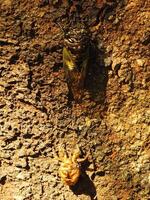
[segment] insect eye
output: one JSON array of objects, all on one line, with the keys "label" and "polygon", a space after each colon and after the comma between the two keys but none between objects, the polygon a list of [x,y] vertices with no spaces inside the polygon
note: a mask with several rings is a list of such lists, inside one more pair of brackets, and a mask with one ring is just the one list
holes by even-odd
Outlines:
[{"label": "insect eye", "polygon": [[75,42],[74,38],[70,38],[68,40],[70,43],[74,43]]}]

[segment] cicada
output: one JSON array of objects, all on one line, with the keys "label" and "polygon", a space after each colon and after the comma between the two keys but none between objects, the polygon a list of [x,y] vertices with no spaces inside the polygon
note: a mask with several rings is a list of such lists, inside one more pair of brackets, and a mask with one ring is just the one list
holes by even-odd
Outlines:
[{"label": "cicada", "polygon": [[87,70],[88,63],[89,59],[90,37],[90,33],[88,29],[83,25],[76,25],[75,27],[71,27],[65,35],[64,39],[63,56],[63,64],[65,72],[65,75],[68,86],[69,91],[75,100],[80,100],[82,96],[84,87]]}]

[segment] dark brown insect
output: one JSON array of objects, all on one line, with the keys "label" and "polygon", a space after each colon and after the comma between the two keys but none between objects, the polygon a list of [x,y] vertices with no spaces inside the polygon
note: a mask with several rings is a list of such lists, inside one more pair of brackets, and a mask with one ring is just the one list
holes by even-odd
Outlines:
[{"label": "dark brown insect", "polygon": [[65,70],[65,74],[69,90],[75,100],[80,100],[81,98],[84,86],[87,69],[88,61],[89,60],[90,34],[89,32],[84,25],[79,24],[74,27],[75,28],[70,28],[70,29],[65,35],[64,41],[63,56],[63,65]]}]

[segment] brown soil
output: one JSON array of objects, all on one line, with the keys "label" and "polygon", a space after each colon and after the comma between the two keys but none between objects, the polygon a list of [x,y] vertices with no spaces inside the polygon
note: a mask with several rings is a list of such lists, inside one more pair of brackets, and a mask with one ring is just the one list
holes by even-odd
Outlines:
[{"label": "brown soil", "polygon": [[[109,1],[105,0],[89,1],[73,1],[19,0],[0,0],[0,147],[0,200],[74,200],[78,199],[88,200],[92,199],[105,200],[148,200],[150,195],[150,180],[149,176],[150,164],[150,155],[149,148],[150,130],[148,126],[150,120],[149,99],[149,70],[148,72],[150,53],[149,49],[150,35],[150,4],[149,0],[120,0]],[[63,36],[58,23],[65,29],[70,22],[70,26],[77,21],[88,25],[92,33],[92,41],[94,48],[91,54],[91,59],[86,81],[86,89],[83,96],[82,102],[78,103],[70,99],[62,65]],[[74,141],[81,147],[83,156],[90,150],[89,160],[81,165],[82,173],[78,183],[71,189],[62,183],[58,175],[59,163],[56,156],[61,144],[66,144],[68,151],[73,151]],[[88,171],[88,167],[93,169]]]}]

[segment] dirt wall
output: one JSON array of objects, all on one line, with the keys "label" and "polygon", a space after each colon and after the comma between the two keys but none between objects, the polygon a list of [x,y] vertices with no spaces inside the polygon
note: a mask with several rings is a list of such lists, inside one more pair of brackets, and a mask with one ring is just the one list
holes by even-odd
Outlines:
[{"label": "dirt wall", "polygon": [[[149,126],[150,113],[149,106],[149,64],[150,53],[149,49],[150,33],[149,25],[150,17],[150,4],[148,0],[104,1],[74,1],[6,0],[0,0],[0,147],[0,199],[5,200],[73,200],[77,199],[126,200],[148,200],[150,193],[150,181],[149,172],[150,168],[149,135],[150,131]],[[82,101],[78,103],[69,99],[67,83],[64,77],[64,72],[62,60],[63,35],[58,23],[64,28],[72,20],[79,20],[90,28],[92,34],[91,38],[95,51],[93,49],[86,81],[86,85]],[[89,161],[82,164],[82,174],[75,187],[70,188],[62,183],[58,174],[60,164],[56,155],[62,143],[67,145],[67,151],[72,152],[74,141],[81,147],[83,156],[90,150]],[[93,169],[88,172],[88,167]]]}]

